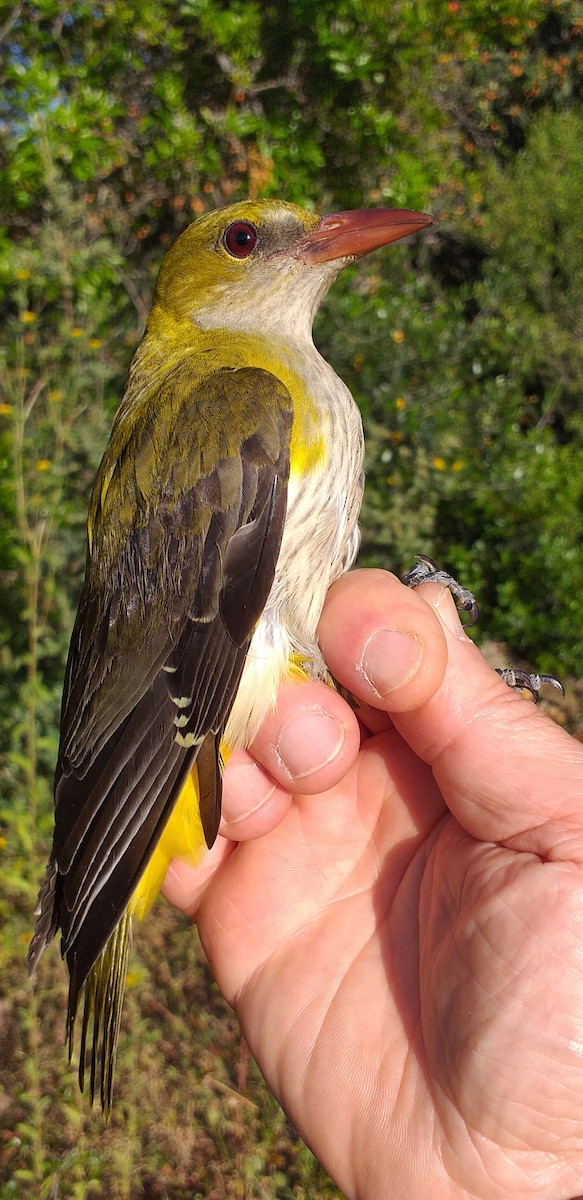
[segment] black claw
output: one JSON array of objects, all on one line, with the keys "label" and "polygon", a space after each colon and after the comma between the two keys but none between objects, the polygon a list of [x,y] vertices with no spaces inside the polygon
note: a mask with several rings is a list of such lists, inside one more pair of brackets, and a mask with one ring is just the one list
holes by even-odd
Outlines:
[{"label": "black claw", "polygon": [[402,577],[402,582],[407,586],[414,588],[425,582],[432,582],[439,583],[448,588],[452,595],[458,608],[470,614],[470,619],[465,623],[468,627],[474,625],[478,618],[479,610],[473,594],[463,587],[448,573],[440,569],[430,557],[423,555],[417,555],[414,567]]},{"label": "black claw", "polygon": [[526,690],[530,692],[535,702],[538,702],[540,690],[543,684],[549,684],[557,690],[563,698],[565,694],[563,685],[556,677],[546,674],[530,673],[520,670],[509,668],[504,669],[497,669],[497,672],[507,685],[514,690],[521,691]]}]

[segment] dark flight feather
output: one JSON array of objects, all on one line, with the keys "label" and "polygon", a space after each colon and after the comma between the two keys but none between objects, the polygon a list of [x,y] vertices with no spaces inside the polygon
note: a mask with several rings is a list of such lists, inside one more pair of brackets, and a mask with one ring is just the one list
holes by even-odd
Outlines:
[{"label": "dark flight feather", "polygon": [[[59,927],[71,977],[68,1024],[70,1040],[80,992],[90,974],[83,1020],[81,1078],[88,1035],[92,1038],[92,1092],[99,1073],[103,1100],[109,1103],[130,932],[126,909],[196,758],[199,778],[201,816],[207,844],[212,844],[219,826],[221,797],[219,743],[236,694],[250,639],[272,585],[285,520],[292,416],[291,397],[281,382],[262,369],[219,370],[193,388],[183,368],[166,381],[177,415],[174,424],[156,424],[156,411],[149,412],[112,464],[107,451],[94,490],[95,517],[85,583],[72,636],[62,704],[61,741],[55,784],[55,835],[47,876],[39,897],[39,918],[29,954],[31,969]],[[112,975],[113,994],[104,994],[106,968]],[[241,431],[234,444],[223,434],[223,429]],[[178,731],[187,745],[177,743],[176,713],[183,719]],[[101,1067],[95,1062],[101,1037]]]}]

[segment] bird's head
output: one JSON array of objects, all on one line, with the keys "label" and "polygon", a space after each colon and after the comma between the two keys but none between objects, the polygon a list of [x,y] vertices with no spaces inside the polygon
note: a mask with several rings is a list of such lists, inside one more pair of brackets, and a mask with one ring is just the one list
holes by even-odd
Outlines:
[{"label": "bird's head", "polygon": [[407,210],[379,209],[342,212],[322,217],[280,200],[245,201],[205,214],[187,228],[167,254],[161,268],[154,299],[154,310],[166,322],[189,324],[203,330],[220,329],[276,335],[310,336],[313,317],[319,304],[342,267],[365,254],[433,223],[431,216]]}]

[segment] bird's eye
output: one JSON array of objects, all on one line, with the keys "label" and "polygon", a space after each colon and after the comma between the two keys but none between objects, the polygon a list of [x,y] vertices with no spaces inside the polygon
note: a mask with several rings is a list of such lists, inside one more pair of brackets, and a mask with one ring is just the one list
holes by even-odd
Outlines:
[{"label": "bird's eye", "polygon": [[255,248],[258,238],[258,234],[256,228],[248,222],[240,220],[234,222],[227,227],[223,236],[223,243],[228,252],[234,257],[240,259],[249,256]]}]

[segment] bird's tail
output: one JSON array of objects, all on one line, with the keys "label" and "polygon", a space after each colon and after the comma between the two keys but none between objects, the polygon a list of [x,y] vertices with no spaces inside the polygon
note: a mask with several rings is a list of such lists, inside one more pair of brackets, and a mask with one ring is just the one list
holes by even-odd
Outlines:
[{"label": "bird's tail", "polygon": [[[103,1114],[108,1118],[111,1106],[116,1056],[132,931],[132,918],[127,908],[89,972],[84,985],[84,1002],[79,1059],[79,1085],[83,1091],[87,1069],[89,1069],[91,1103],[99,1093]],[[72,1057],[74,1026],[81,990],[76,985],[73,972],[70,985],[67,1018],[67,1033],[70,1057]]]}]

